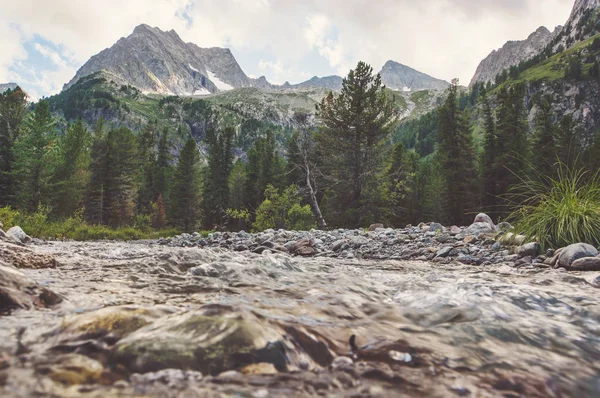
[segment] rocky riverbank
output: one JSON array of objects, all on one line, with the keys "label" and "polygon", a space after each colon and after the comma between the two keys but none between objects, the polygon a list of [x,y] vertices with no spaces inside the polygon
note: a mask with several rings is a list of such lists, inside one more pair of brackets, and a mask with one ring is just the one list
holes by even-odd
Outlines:
[{"label": "rocky riverbank", "polygon": [[235,233],[227,232],[214,233],[205,238],[198,233],[159,239],[155,244],[178,247],[222,248],[238,252],[249,252],[260,254],[266,251],[273,253],[284,253],[297,256],[348,259],[389,260],[414,260],[445,264],[455,261],[467,265],[476,265],[509,264],[516,267],[543,268],[554,266],[571,269],[575,261],[582,257],[588,258],[585,263],[574,264],[576,269],[583,270],[600,270],[599,251],[588,245],[578,245],[570,250],[576,250],[576,254],[559,262],[557,254],[552,249],[542,253],[541,247],[536,242],[526,242],[525,237],[513,234],[511,224],[501,223],[497,227],[487,215],[481,214],[474,219],[473,224],[467,227],[450,226],[446,227],[438,223],[421,224],[400,229],[386,228],[381,224],[376,224],[365,230],[298,231],[270,230],[253,234],[243,231]]},{"label": "rocky riverbank", "polygon": [[[480,220],[465,229],[431,224],[397,230],[373,227],[371,231],[268,231],[258,234],[214,234],[204,239],[197,234],[144,242],[33,242],[25,246],[0,239],[0,260],[0,394],[2,397],[315,397],[594,397],[600,394],[597,376],[600,372],[600,280],[595,273],[551,266],[598,258],[596,248],[578,245],[544,259],[535,245],[510,246],[500,242],[498,227]],[[400,259],[409,255],[426,261]],[[467,256],[488,261],[462,260]]]}]

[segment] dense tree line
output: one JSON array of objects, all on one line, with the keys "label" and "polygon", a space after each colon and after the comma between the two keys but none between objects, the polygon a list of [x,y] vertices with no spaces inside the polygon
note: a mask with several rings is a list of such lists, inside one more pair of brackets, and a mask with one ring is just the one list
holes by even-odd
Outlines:
[{"label": "dense tree line", "polygon": [[[474,214],[484,209],[496,218],[502,218],[511,210],[511,195],[528,194],[517,190],[524,174],[555,175],[559,163],[598,169],[600,137],[582,155],[578,132],[571,118],[554,114],[551,97],[535,97],[536,112],[534,134],[528,134],[523,86],[516,84],[503,86],[490,95],[482,84],[464,95],[454,80],[442,105],[434,112],[398,128],[398,114],[381,81],[369,65],[361,62],[343,81],[341,93],[327,95],[316,108],[317,128],[310,114],[296,113],[296,128],[282,145],[268,129],[255,140],[245,154],[234,153],[243,126],[220,127],[210,109],[198,108],[207,135],[200,142],[179,125],[173,132],[153,120],[137,133],[125,127],[109,126],[101,120],[91,127],[78,120],[61,129],[44,99],[30,109],[20,88],[0,95],[0,206],[9,205],[25,212],[46,211],[51,218],[81,217],[88,223],[113,227],[163,228],[175,227],[182,231],[219,228],[232,230],[278,228],[299,229],[349,227],[363,227],[375,222],[396,226],[431,220],[452,224],[467,224]],[[478,147],[473,141],[473,112],[480,112],[483,140]],[[185,139],[182,148],[170,140],[174,136]]]}]

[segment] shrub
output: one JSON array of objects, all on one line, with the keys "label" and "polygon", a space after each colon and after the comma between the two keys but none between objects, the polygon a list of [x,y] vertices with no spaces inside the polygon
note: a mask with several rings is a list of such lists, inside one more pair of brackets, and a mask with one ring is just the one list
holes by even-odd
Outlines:
[{"label": "shrub", "polygon": [[265,199],[261,204],[257,210],[255,223],[253,225],[254,231],[261,231],[272,228],[277,229],[281,228],[297,230],[309,230],[317,226],[309,205],[301,206],[301,198],[297,187],[294,185],[289,186],[280,194],[278,190],[271,185],[268,185],[265,191]]},{"label": "shrub", "polygon": [[0,221],[3,223],[5,231],[14,226],[18,225],[21,215],[18,211],[12,209],[10,206],[0,208]]},{"label": "shrub", "polygon": [[305,231],[310,230],[317,227],[315,220],[315,218],[309,205],[302,206],[298,204],[294,204],[289,210],[287,216],[287,228],[298,231]]},{"label": "shrub", "polygon": [[[563,164],[559,164],[558,177],[539,176],[537,180],[524,181],[518,189],[527,194],[508,218],[515,226],[517,232],[537,241],[544,247],[561,247],[580,242],[596,245],[600,244],[600,180],[597,173],[593,175],[583,170],[569,169]],[[523,194],[516,197],[523,198]]]}]

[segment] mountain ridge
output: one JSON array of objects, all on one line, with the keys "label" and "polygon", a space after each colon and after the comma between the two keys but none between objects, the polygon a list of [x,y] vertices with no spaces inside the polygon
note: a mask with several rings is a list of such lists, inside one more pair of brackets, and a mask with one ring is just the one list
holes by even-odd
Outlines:
[{"label": "mountain ridge", "polygon": [[[238,88],[253,87],[270,90],[285,90],[321,88],[337,91],[341,89],[343,79],[339,76],[314,77],[306,81],[294,84],[273,85],[263,76],[257,79],[248,77],[236,60],[230,49],[217,47],[203,48],[191,42],[184,42],[174,30],[165,31],[145,24],[139,24],[131,35],[121,38],[112,46],[91,57],[77,72],[73,79],[63,86],[63,90],[67,89],[81,78],[103,70],[115,76],[114,80],[124,85],[131,85],[146,93],[155,93],[167,95],[207,95]],[[381,70],[382,79],[385,85],[396,90],[417,91],[425,89],[445,89],[449,83],[426,74],[394,61],[388,61]]]}]

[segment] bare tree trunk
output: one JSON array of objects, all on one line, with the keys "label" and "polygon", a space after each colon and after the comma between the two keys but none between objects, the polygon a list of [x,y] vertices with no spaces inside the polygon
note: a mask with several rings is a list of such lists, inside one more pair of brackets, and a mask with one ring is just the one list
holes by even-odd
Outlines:
[{"label": "bare tree trunk", "polygon": [[305,155],[304,163],[305,167],[306,182],[309,193],[309,200],[311,207],[319,225],[319,229],[323,230],[327,228],[327,225],[325,221],[321,211],[317,200],[315,191],[312,185],[310,169],[310,165]]}]

